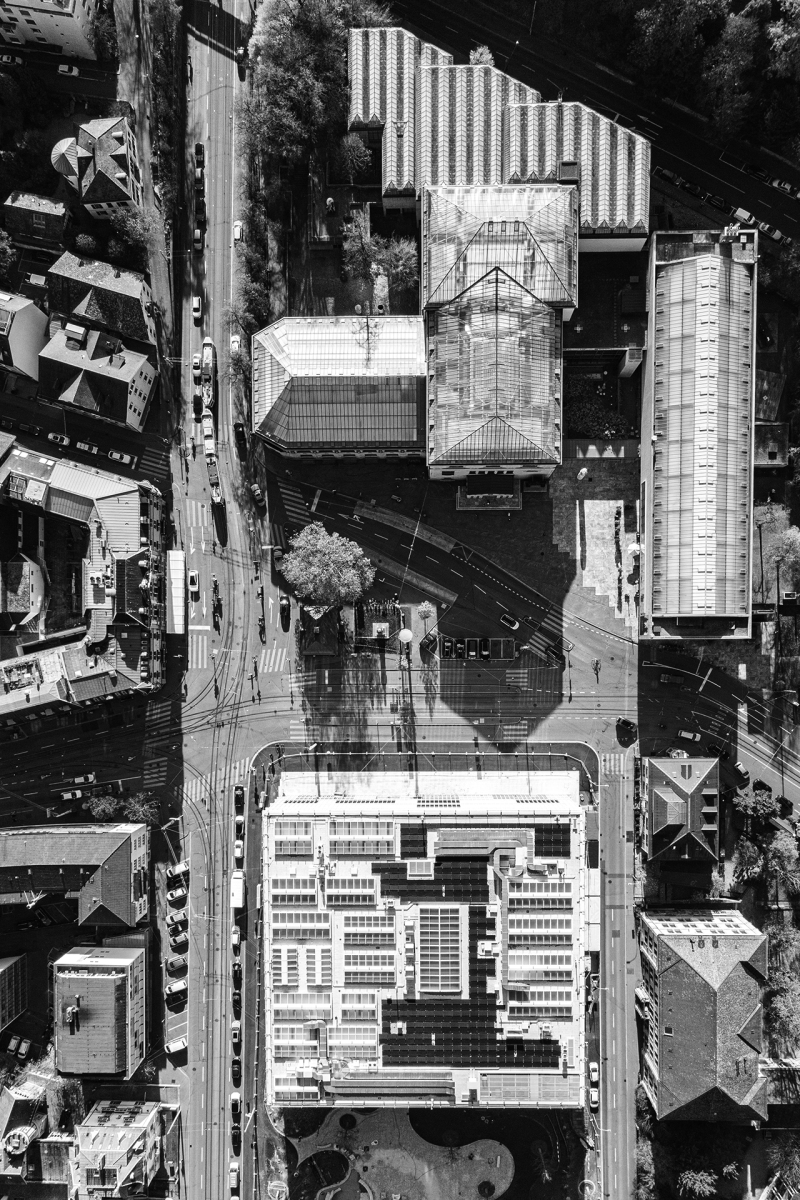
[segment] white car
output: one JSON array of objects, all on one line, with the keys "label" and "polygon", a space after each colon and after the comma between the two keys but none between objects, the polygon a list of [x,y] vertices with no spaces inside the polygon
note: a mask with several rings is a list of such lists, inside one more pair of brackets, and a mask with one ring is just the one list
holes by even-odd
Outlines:
[{"label": "white car", "polygon": [[591,1085],[598,1085],[600,1076],[599,1069],[599,1064],[593,1061],[589,1063],[589,1080]]},{"label": "white car", "polygon": [[92,784],[96,782],[96,774],[93,772],[75,777],[72,779],[73,784]]},{"label": "white car", "polygon": [[165,989],[165,996],[168,997],[185,994],[188,992],[188,980],[182,979],[169,984]]},{"label": "white car", "polygon": [[200,353],[193,354],[192,363],[192,373],[193,383],[198,384],[201,382],[201,357]]},{"label": "white car", "polygon": [[174,879],[180,877],[189,872],[190,868],[190,864],[189,860],[183,860],[167,868],[165,874],[168,879]]},{"label": "white car", "polygon": [[187,889],[183,886],[179,886],[168,891],[166,895],[167,900],[170,902],[182,901],[186,899],[188,895]]},{"label": "white car", "polygon": [[241,339],[239,334],[232,334],[230,340],[230,351],[232,355],[240,353],[241,345]]},{"label": "white car", "polygon": [[233,225],[233,237],[234,243],[240,243],[243,239],[243,228],[241,220],[236,220]]},{"label": "white car", "polygon": [[175,929],[184,927],[188,925],[188,915],[185,908],[178,911],[168,913],[166,919],[168,926]]},{"label": "white car", "polygon": [[73,790],[60,793],[62,801],[68,801],[81,799],[83,795],[83,792],[79,790]]},{"label": "white car", "polygon": [[47,439],[59,446],[65,447],[70,445],[70,439],[68,436],[56,433],[50,433],[47,435]]},{"label": "white car", "polygon": [[229,1184],[230,1190],[233,1194],[239,1190],[240,1180],[239,1164],[235,1160],[231,1160],[229,1164]]},{"label": "white car", "polygon": [[126,465],[132,466],[135,460],[133,456],[112,450],[113,451],[108,451],[108,456],[110,460]]},{"label": "white car", "polygon": [[232,1117],[237,1118],[241,1115],[241,1094],[237,1091],[230,1094],[230,1105]]},{"label": "white car", "polygon": [[758,222],[758,227],[759,231],[772,240],[779,242],[783,240],[783,235],[778,229],[765,222]]},{"label": "white car", "polygon": [[62,75],[75,77],[79,76],[79,69],[75,66],[63,63],[58,65],[58,73]]},{"label": "white car", "polygon": [[76,442],[76,448],[86,453],[94,455],[98,455],[98,447],[92,443],[78,441],[80,442]]},{"label": "white car", "polygon": [[189,586],[190,598],[193,600],[199,600],[199,574],[197,570],[194,570],[189,572]]},{"label": "white car", "polygon": [[193,320],[196,325],[200,324],[202,317],[203,304],[202,297],[198,296],[194,296],[192,303],[192,312]]},{"label": "white car", "polygon": [[166,1043],[165,1048],[167,1055],[172,1056],[186,1049],[188,1045],[187,1036],[182,1036]]},{"label": "white car", "polygon": [[680,729],[676,732],[679,738],[693,742],[699,742],[701,739],[701,733]]},{"label": "white car", "polygon": [[23,61],[21,57],[5,54],[0,57],[0,64],[5,66],[10,65],[16,65],[20,66],[23,65]]},{"label": "white car", "polygon": [[599,1088],[595,1086],[596,1087],[590,1087],[589,1094],[589,1106],[592,1111],[597,1111],[599,1108],[600,1099],[599,1092]]},{"label": "white car", "polygon": [[231,1032],[232,1050],[234,1055],[239,1055],[241,1048],[241,1020],[232,1020],[230,1028]]},{"label": "white car", "polygon": [[238,926],[234,925],[231,931],[231,945],[233,949],[239,949],[241,942],[241,932]]},{"label": "white car", "polygon": [[176,950],[188,945],[188,934],[186,930],[172,927],[169,931],[169,935],[171,948]]},{"label": "white car", "polygon": [[234,857],[237,862],[243,860],[244,850],[243,842],[241,839],[237,839],[234,843]]}]

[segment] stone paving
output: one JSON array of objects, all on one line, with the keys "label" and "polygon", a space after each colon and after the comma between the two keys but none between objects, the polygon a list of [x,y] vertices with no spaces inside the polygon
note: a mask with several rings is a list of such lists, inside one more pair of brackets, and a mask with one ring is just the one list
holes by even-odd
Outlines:
[{"label": "stone paving", "polygon": [[322,1189],[327,1200],[338,1194],[338,1200],[359,1194],[354,1184],[360,1185],[361,1194],[376,1200],[457,1200],[468,1197],[478,1200],[480,1184],[485,1181],[491,1183],[495,1200],[508,1190],[514,1178],[514,1163],[509,1150],[498,1141],[484,1138],[459,1147],[436,1146],[422,1139],[414,1130],[405,1111],[379,1109],[368,1115],[352,1113],[357,1123],[351,1131],[342,1128],[343,1109],[333,1109],[318,1130],[304,1138],[292,1139],[298,1155],[298,1164],[322,1150],[337,1150],[349,1160],[352,1170],[342,1185]]}]

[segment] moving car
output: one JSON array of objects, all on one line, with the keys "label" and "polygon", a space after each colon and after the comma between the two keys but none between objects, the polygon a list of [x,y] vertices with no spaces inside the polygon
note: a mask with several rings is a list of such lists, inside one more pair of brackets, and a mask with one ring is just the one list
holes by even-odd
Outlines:
[{"label": "moving car", "polygon": [[241,1048],[241,1023],[239,1019],[231,1021],[231,1038],[233,1054],[236,1055],[240,1054]]},{"label": "moving car", "polygon": [[749,783],[750,779],[750,773],[741,761],[735,763],[734,769],[738,774],[742,783],[745,785]]},{"label": "moving car", "polygon": [[56,445],[65,447],[70,445],[70,439],[68,436],[56,433],[48,433],[47,438]]},{"label": "moving car", "polygon": [[279,609],[280,613],[281,625],[284,632],[289,631],[291,620],[291,602],[288,596],[283,595],[280,599]]},{"label": "moving car", "polygon": [[279,568],[284,556],[284,552],[281,546],[272,546],[272,553],[273,563],[277,570]]},{"label": "moving car", "polygon": [[195,162],[197,166],[205,166],[205,148],[203,143],[199,142],[195,144],[194,151]]},{"label": "moving car", "polygon": [[231,1071],[232,1081],[236,1087],[241,1083],[241,1059],[238,1057],[234,1057],[231,1062]]},{"label": "moving car", "polygon": [[169,984],[165,989],[165,996],[168,997],[188,994],[188,980],[182,979]]},{"label": "moving car", "polygon": [[189,873],[190,868],[190,864],[189,860],[183,860],[169,867],[168,867],[165,873],[168,879],[174,879]]},{"label": "moving car", "polygon": [[237,420],[233,427],[238,452],[242,455],[246,455],[248,448],[245,426],[243,422]]},{"label": "moving car", "polygon": [[241,339],[239,334],[232,334],[230,340],[230,350],[231,354],[239,354],[241,349]]},{"label": "moving car", "polygon": [[22,66],[23,62],[22,58],[14,55],[5,54],[0,57],[0,64],[5,66],[12,65]]},{"label": "moving car", "polygon": [[166,963],[166,968],[169,973],[175,974],[184,969],[187,965],[187,959],[186,955],[177,955],[169,958]]},{"label": "moving car", "polygon": [[173,903],[179,901],[185,901],[188,895],[187,889],[181,885],[168,891],[166,895],[168,902]]},{"label": "moving car", "polygon": [[193,355],[192,362],[192,375],[193,383],[198,384],[201,382],[201,356],[199,352]]},{"label": "moving car", "polygon": [[241,1098],[240,1093],[237,1091],[230,1094],[230,1108],[232,1117],[239,1118],[241,1114]]},{"label": "moving car", "polygon": [[712,754],[716,754],[721,759],[729,759],[729,752],[724,746],[715,742],[711,741],[707,743],[707,751]]},{"label": "moving car", "polygon": [[258,484],[252,483],[250,486],[250,491],[257,504],[264,505],[265,502],[263,493]]},{"label": "moving car", "polygon": [[662,673],[659,677],[659,682],[667,684],[676,684],[681,685],[683,682],[685,677],[681,675],[666,673]]},{"label": "moving car", "polygon": [[231,930],[231,945],[233,949],[239,949],[241,942],[241,932],[238,926],[234,925]]},{"label": "moving car", "polygon": [[630,719],[619,716],[617,719],[617,725],[623,729],[636,734],[637,728],[636,723]]},{"label": "moving car", "polygon": [[200,324],[202,317],[202,297],[198,296],[194,296],[192,303],[192,312],[193,320],[196,325]]},{"label": "moving car", "polygon": [[189,574],[189,578],[188,582],[190,597],[193,600],[199,600],[199,574],[197,570],[192,570]]},{"label": "moving car", "polygon": [[193,414],[194,420],[198,421],[202,419],[204,406],[203,397],[200,392],[195,392],[193,395]]},{"label": "moving car", "polygon": [[702,739],[700,733],[686,730],[684,729],[680,729],[676,732],[678,737],[692,742],[698,742]]},{"label": "moving car", "polygon": [[186,1036],[181,1036],[166,1043],[165,1050],[168,1056],[176,1055],[186,1049],[188,1045],[188,1041]]},{"label": "moving car", "polygon": [[233,225],[233,236],[234,244],[243,241],[243,228],[241,220],[236,220]]},{"label": "moving car", "polygon": [[131,466],[135,463],[134,456],[111,450],[113,451],[108,451],[108,458],[113,461],[117,462],[121,464]]},{"label": "moving car", "polygon": [[506,611],[501,614],[500,618],[500,622],[511,630],[515,630],[519,629],[519,621],[510,613]]},{"label": "moving car", "polygon": [[77,441],[76,444],[76,448],[86,453],[94,455],[98,455],[98,447],[93,443]]},{"label": "moving car", "polygon": [[239,1188],[239,1183],[240,1177],[239,1170],[239,1166],[237,1162],[232,1160],[229,1164],[229,1184],[231,1192],[237,1192]]},{"label": "moving car", "polygon": [[62,792],[61,797],[62,801],[68,801],[81,799],[83,795],[83,792],[79,790],[72,790],[70,791]]},{"label": "moving car", "polygon": [[92,772],[80,776],[74,777],[72,781],[73,784],[91,784],[96,782],[96,774]]},{"label": "moving car", "polygon": [[682,749],[670,748],[667,752],[668,756],[674,759],[678,759],[680,758],[684,759],[689,757],[688,752]]},{"label": "moving car", "polygon": [[78,67],[63,63],[58,65],[58,73],[62,75],[75,77],[79,76],[79,71]]},{"label": "moving car", "polygon": [[235,860],[240,862],[243,858],[244,852],[243,840],[237,839],[234,843],[234,847],[233,851]]}]

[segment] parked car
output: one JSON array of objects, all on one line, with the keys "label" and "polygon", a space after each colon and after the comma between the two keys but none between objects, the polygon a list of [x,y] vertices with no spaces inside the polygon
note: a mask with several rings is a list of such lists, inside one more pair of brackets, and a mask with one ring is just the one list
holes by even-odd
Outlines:
[{"label": "parked car", "polygon": [[272,546],[272,553],[273,563],[276,569],[280,569],[280,565],[284,556],[283,548],[279,546]]},{"label": "parked car", "polygon": [[707,750],[709,753],[717,755],[721,759],[729,759],[729,752],[724,746],[712,741],[707,743]]},{"label": "parked car", "polygon": [[62,75],[75,77],[79,76],[79,68],[62,62],[58,67],[58,73]]},{"label": "parked car", "polygon": [[14,65],[15,66],[19,66],[23,65],[23,59],[18,56],[6,54],[0,56],[0,63],[4,66]]},{"label": "parked car", "polygon": [[735,763],[734,769],[739,776],[742,785],[747,785],[750,780],[750,773],[741,761]]},{"label": "parked car", "polygon": [[178,911],[168,912],[166,918],[168,926],[175,928],[187,927],[188,923],[188,915],[185,908]]},{"label": "parked car", "polygon": [[201,252],[203,249],[203,232],[201,228],[195,227],[193,234],[193,248],[194,252]]},{"label": "parked car", "polygon": [[237,1019],[232,1021],[230,1026],[232,1047],[233,1054],[236,1055],[240,1054],[241,1048],[241,1021]]},{"label": "parked car", "polygon": [[166,897],[168,902],[173,903],[186,900],[188,896],[187,888],[180,886],[167,891]]},{"label": "parked car", "polygon": [[545,654],[550,661],[556,665],[566,666],[566,658],[558,642],[546,647]]},{"label": "parked car", "polygon": [[735,207],[731,209],[730,216],[736,221],[747,226],[753,226],[757,224],[756,218],[746,209],[739,207]]},{"label": "parked car", "polygon": [[207,216],[206,201],[204,197],[200,195],[195,195],[195,220],[199,225],[204,226],[207,224]]},{"label": "parked car", "polygon": [[796,191],[795,187],[788,181],[784,180],[779,177],[774,177],[769,180],[771,186],[786,193],[788,195],[795,195]]},{"label": "parked car", "polygon": [[232,334],[230,338],[230,353],[233,355],[239,355],[241,348],[241,338],[239,334]]},{"label": "parked car", "polygon": [[188,1043],[187,1037],[185,1035],[169,1041],[165,1045],[165,1050],[168,1056],[173,1056],[187,1049]]},{"label": "parked car", "polygon": [[599,1108],[600,1099],[598,1087],[590,1087],[589,1094],[589,1106],[592,1111],[597,1111]]},{"label": "parked car", "polygon": [[196,192],[204,192],[205,183],[204,172],[204,167],[196,167],[194,174],[194,187]]},{"label": "parked car", "polygon": [[169,984],[165,989],[165,996],[168,997],[183,995],[188,994],[188,983],[186,979],[182,979]]},{"label": "parked car", "polygon": [[241,1139],[242,1135],[241,1130],[241,1125],[239,1124],[232,1123],[231,1128],[231,1146],[234,1153],[238,1155],[241,1149]]},{"label": "parked car", "polygon": [[654,172],[670,182],[677,187],[683,187],[686,181],[677,173],[665,168],[656,167]]},{"label": "parked car", "polygon": [[192,375],[193,383],[200,384],[201,380],[201,356],[199,352],[193,355],[192,362]]},{"label": "parked car", "polygon": [[689,758],[688,752],[684,750],[675,748],[670,748],[667,752],[668,756],[674,759],[684,759]]},{"label": "parked car", "polygon": [[263,492],[257,483],[252,483],[250,486],[250,491],[254,499],[258,505],[263,505],[265,504]]},{"label": "parked car", "polygon": [[196,569],[189,572],[188,584],[190,597],[191,600],[195,601],[199,600],[199,573]]},{"label": "parked car", "polygon": [[116,451],[108,451],[108,458],[113,461],[124,465],[133,466],[135,461],[134,457],[131,455]]},{"label": "parked car", "polygon": [[783,239],[783,234],[776,228],[766,222],[761,221],[757,223],[759,231],[772,240],[780,243]]},{"label": "parked car", "polygon": [[68,436],[56,433],[48,433],[47,436],[48,440],[59,446],[65,447],[70,445],[70,439]]},{"label": "parked car", "polygon": [[242,996],[240,990],[234,989],[232,993],[231,1001],[234,1012],[239,1013],[241,1009]]},{"label": "parked car", "polygon": [[464,658],[466,651],[466,643],[464,638],[457,638],[455,641],[455,656],[458,658]]},{"label": "parked car", "polygon": [[96,774],[93,772],[85,774],[73,778],[72,783],[75,784],[92,784],[96,782]]},{"label": "parked car", "polygon": [[180,949],[188,945],[188,932],[184,929],[174,927],[170,927],[169,932],[170,944],[172,949]]},{"label": "parked car", "polygon": [[487,638],[482,638],[480,641],[479,651],[481,660],[488,660],[490,657],[490,640]]},{"label": "parked car", "polygon": [[235,861],[239,862],[243,859],[244,853],[244,847],[242,839],[237,839],[234,843],[233,853]]},{"label": "parked car", "polygon": [[6,1049],[6,1053],[10,1055],[15,1055],[18,1049],[21,1040],[19,1036],[12,1036]]},{"label": "parked car", "polygon": [[676,674],[666,673],[662,673],[659,677],[659,683],[683,685],[685,676]]},{"label": "parked car", "polygon": [[244,422],[238,421],[234,423],[234,434],[238,452],[243,456],[247,455],[248,445]]},{"label": "parked car", "polygon": [[236,814],[234,822],[234,830],[235,838],[240,839],[244,839],[244,834],[245,820],[243,814]]},{"label": "parked car", "polygon": [[195,143],[194,154],[196,166],[205,166],[205,148],[204,143],[200,142]]},{"label": "parked car", "polygon": [[9,430],[14,428],[14,421],[7,417],[2,417],[0,420],[0,427],[4,428]]},{"label": "parked car", "polygon": [[516,630],[519,629],[519,622],[510,612],[504,611],[500,616],[500,623],[512,630]]},{"label": "parked car", "polygon": [[472,660],[476,660],[478,656],[478,640],[474,638],[469,638],[467,641],[467,659]]},{"label": "parked car", "polygon": [[702,197],[704,194],[703,189],[695,183],[688,181],[684,181],[681,185],[682,189],[688,193],[693,195],[696,197]]},{"label": "parked car", "polygon": [[591,1061],[589,1064],[589,1082],[594,1085],[598,1085],[600,1076],[599,1064],[595,1061]]},{"label": "parked car", "polygon": [[37,437],[41,436],[41,428],[29,423],[20,422],[19,427],[20,430],[33,436]]},{"label": "parked car", "polygon": [[67,801],[80,800],[83,796],[83,792],[80,790],[69,790],[61,793],[61,800],[66,802]]},{"label": "parked car", "polygon": [[451,638],[447,637],[441,637],[441,656],[448,659],[453,657],[453,642]]},{"label": "parked car", "polygon": [[233,925],[231,931],[231,945],[234,950],[239,949],[241,942],[241,932],[238,926]]},{"label": "parked car", "polygon": [[241,1081],[241,1058],[235,1056],[231,1061],[231,1073],[232,1081],[235,1086],[239,1086]]},{"label": "parked car", "polygon": [[280,599],[279,607],[281,623],[282,628],[284,632],[288,632],[290,628],[291,618],[291,602],[289,596],[282,595]]},{"label": "parked car", "polygon": [[243,239],[243,226],[241,220],[236,220],[233,224],[233,237],[234,243],[240,243]]},{"label": "parked car", "polygon": [[712,207],[720,211],[727,212],[729,208],[729,204],[724,198],[717,195],[707,194],[705,197],[705,203]]},{"label": "parked car", "polygon": [[166,962],[167,973],[176,974],[183,970],[187,965],[187,955],[177,955],[169,958]]},{"label": "parked car", "polygon": [[769,173],[759,165],[751,163],[743,163],[743,169],[748,175],[761,181],[769,183],[770,179]]},{"label": "parked car", "polygon": [[202,310],[203,306],[202,297],[198,296],[194,296],[192,303],[192,313],[194,324],[199,325],[202,319]]},{"label": "parked car", "polygon": [[682,739],[693,742],[698,742],[702,739],[700,733],[683,729],[679,729],[677,732],[677,736]]},{"label": "parked car", "polygon": [[31,1043],[30,1039],[24,1038],[20,1043],[17,1053],[17,1057],[22,1061],[26,1060],[31,1048]]},{"label": "parked car", "polygon": [[94,443],[78,441],[76,444],[77,449],[89,454],[97,455],[99,449]]},{"label": "parked car", "polygon": [[234,959],[231,967],[233,986],[236,988],[241,988],[242,984],[242,967],[241,963],[238,959]]},{"label": "parked car", "polygon": [[231,1160],[229,1164],[229,1183],[230,1191],[236,1193],[239,1189],[239,1183],[240,1179],[239,1166],[236,1161]]},{"label": "parked car", "polygon": [[240,1118],[241,1112],[241,1097],[239,1092],[235,1091],[230,1094],[230,1102],[231,1116],[237,1119]]},{"label": "parked car", "polygon": [[619,716],[617,719],[617,724],[619,728],[634,734],[637,732],[637,726],[635,722],[625,717]]},{"label": "parked car", "polygon": [[244,789],[242,785],[236,785],[234,789],[234,803],[236,811],[243,811],[244,805]]},{"label": "parked car", "polygon": [[167,868],[165,874],[168,879],[174,879],[189,873],[190,868],[190,864],[189,860],[183,860]]}]

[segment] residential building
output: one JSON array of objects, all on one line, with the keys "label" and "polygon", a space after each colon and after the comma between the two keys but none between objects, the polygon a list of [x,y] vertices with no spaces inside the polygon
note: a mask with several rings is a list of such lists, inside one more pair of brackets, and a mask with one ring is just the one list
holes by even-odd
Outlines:
[{"label": "residential building", "polygon": [[54,167],[77,192],[81,202],[94,218],[106,220],[114,213],[142,206],[143,195],[137,146],[134,132],[124,117],[97,118],[75,127],[75,136],[58,141],[51,154],[51,161]]},{"label": "residential building", "polygon": [[649,320],[644,366],[641,441],[641,528],[640,638],[649,639],[703,639],[750,638],[752,609],[752,496],[754,447],[755,351],[757,232],[733,226],[721,232],[699,231],[654,233],[651,243],[648,280]]},{"label": "residential building", "polygon": [[11,633],[15,633],[38,620],[46,599],[46,581],[41,566],[24,553],[20,551],[7,562],[0,562],[0,630]]},{"label": "residential building", "polygon": [[149,829],[145,824],[117,823],[110,824],[62,825],[6,828],[0,834],[0,905],[26,902],[42,893],[62,894],[78,900],[78,924],[117,927],[132,927],[148,918]]},{"label": "residential building", "polygon": [[0,291],[0,362],[6,371],[39,380],[39,354],[47,342],[47,316],[31,299],[24,296]]},{"label": "residential building", "polygon": [[290,456],[379,457],[422,453],[424,444],[426,367],[422,318],[385,315],[356,317],[283,318],[255,335],[252,344],[253,377],[252,396],[254,431],[279,450]]},{"label": "residential building", "polygon": [[[28,558],[35,554],[39,568],[44,568],[50,553],[49,537],[55,542],[63,536],[66,522],[85,533],[80,563],[70,577],[75,615],[82,614],[88,631],[82,642],[49,649],[39,658],[28,644],[25,660],[16,659],[12,672],[18,671],[27,690],[28,682],[57,684],[63,699],[72,703],[130,690],[153,690],[161,686],[165,664],[165,542],[163,498],[147,480],[137,481],[14,446],[13,440],[0,457],[0,505],[10,505],[21,514],[21,528],[29,517],[35,516],[35,538],[27,548]],[[31,617],[18,625],[27,632],[37,628],[41,637],[46,636],[46,609],[38,599]],[[15,697],[8,691],[0,697],[0,707],[15,707]],[[24,593],[15,611],[21,611]],[[38,687],[34,702],[41,700]]]},{"label": "residential building", "polygon": [[95,0],[4,0],[0,6],[0,38],[5,46],[27,46],[38,49],[45,46],[67,56],[95,60],[93,24],[97,6]]},{"label": "residential building", "polygon": [[42,1139],[46,1136],[48,1124],[46,1090],[40,1082],[27,1078],[3,1087],[0,1096],[0,1185],[4,1195],[17,1200],[17,1187],[21,1188],[21,1194],[42,1195],[55,1200],[68,1200],[67,1189],[47,1187],[42,1193],[38,1189],[42,1184],[55,1182],[49,1169],[51,1156],[42,1151]]},{"label": "residential building", "polygon": [[424,188],[422,202],[422,298],[428,345],[428,431],[426,451],[431,478],[460,480],[476,476],[548,476],[561,461],[562,317],[571,315],[577,302],[578,190],[556,184],[543,186]]},{"label": "residential building", "polygon": [[40,391],[43,397],[67,406],[79,408],[87,415],[141,432],[157,382],[157,369],[148,356],[129,348],[115,335],[89,328],[82,324],[72,321],[57,329],[39,355]]},{"label": "residential building", "polygon": [[137,1070],[144,1058],[146,1049],[146,1002],[144,948],[79,946],[64,954],[53,963],[53,990],[56,1069],[63,1074],[109,1075],[129,1079]]},{"label": "residential building", "polygon": [[89,1200],[100,1195],[111,1198],[149,1193],[149,1185],[159,1168],[161,1159],[161,1133],[163,1121],[160,1104],[151,1101],[105,1100],[95,1104],[76,1128],[72,1172],[76,1200]]},{"label": "residential building", "polygon": [[329,765],[327,771],[283,771],[277,796],[264,814],[264,949],[272,984],[265,991],[265,1102],[286,1105],[532,1107],[580,1110],[584,1102],[585,1044],[584,1022],[585,826],[577,772],[501,772],[482,778],[444,771],[409,777],[388,771],[339,773]]},{"label": "residential building", "polygon": [[16,1019],[27,1008],[27,970],[26,955],[20,955],[0,957],[0,1030],[4,1029]]},{"label": "residential building", "polygon": [[50,313],[57,313],[69,322],[88,325],[134,342],[155,344],[156,338],[152,292],[142,273],[66,252],[46,271]]},{"label": "residential building", "polygon": [[762,996],[768,969],[768,939],[736,909],[643,910],[638,921],[643,983],[636,995],[645,1024],[641,1080],[658,1118],[696,1122],[719,1121],[747,1123],[767,1119],[768,1083],[758,1064],[764,1050]]},{"label": "residential building", "polygon": [[649,861],[658,863],[666,868],[688,866],[715,865],[719,852],[719,763],[717,758],[696,758],[644,757],[641,761],[641,791],[646,800],[643,813],[642,848]]},{"label": "residential building", "polygon": [[63,249],[66,234],[70,220],[69,208],[64,201],[22,191],[14,191],[6,198],[3,208],[3,223],[14,244],[21,247],[57,252]]},{"label": "residential building", "polygon": [[539,93],[490,65],[454,64],[451,55],[399,28],[349,30],[350,127],[381,148],[383,206],[415,208],[425,187],[469,187],[516,183],[573,182],[579,186],[581,199],[580,246],[585,251],[642,249],[648,234],[650,142],[579,103],[543,102]]}]

